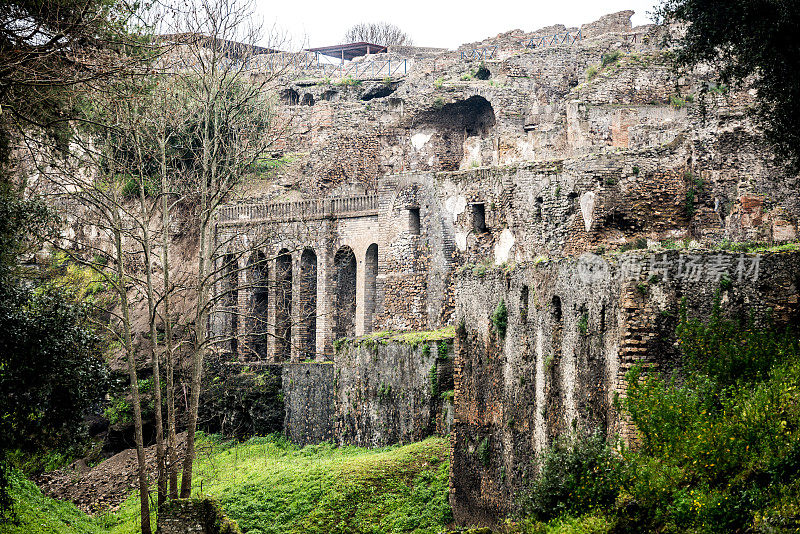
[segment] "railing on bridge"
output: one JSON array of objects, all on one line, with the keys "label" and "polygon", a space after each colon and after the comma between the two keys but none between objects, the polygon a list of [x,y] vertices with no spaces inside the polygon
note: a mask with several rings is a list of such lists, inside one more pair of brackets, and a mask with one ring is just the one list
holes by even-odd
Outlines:
[{"label": "railing on bridge", "polygon": [[270,54],[253,62],[249,67],[252,71],[267,71],[271,72],[322,77],[363,79],[374,78],[384,78],[408,74],[411,65],[408,59],[378,59],[366,61],[352,62],[345,64],[321,63],[313,54],[299,54]]},{"label": "railing on bridge", "polygon": [[378,197],[374,195],[362,195],[362,196],[326,199],[316,199],[279,203],[241,204],[224,206],[219,209],[219,222],[225,223],[236,222],[269,221],[276,222],[287,220],[309,220],[327,217],[352,216],[376,211],[378,207]]},{"label": "railing on bridge", "polygon": [[490,46],[492,47],[477,48],[473,49],[463,50],[460,53],[460,59],[468,61],[493,59],[496,55],[497,51],[497,46]]},{"label": "railing on bridge", "polygon": [[521,41],[522,45],[526,48],[533,49],[551,46],[564,45],[562,44],[570,45],[582,40],[583,36],[580,29],[578,32],[574,33],[565,32],[531,38]]},{"label": "railing on bridge", "polygon": [[409,67],[408,59],[387,60],[378,60],[355,62],[349,64],[339,65],[334,65],[329,76],[333,78],[351,78],[356,79],[383,78],[408,74]]}]

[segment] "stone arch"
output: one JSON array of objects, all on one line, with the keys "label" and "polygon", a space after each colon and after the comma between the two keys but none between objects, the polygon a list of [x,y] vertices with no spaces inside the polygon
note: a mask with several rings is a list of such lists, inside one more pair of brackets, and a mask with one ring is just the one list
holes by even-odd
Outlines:
[{"label": "stone arch", "polygon": [[334,289],[332,310],[334,314],[333,329],[334,339],[345,337],[353,337],[355,333],[356,299],[356,286],[357,264],[355,255],[352,249],[345,245],[340,248],[334,256]]},{"label": "stone arch", "polygon": [[314,106],[315,102],[314,96],[310,93],[307,93],[303,95],[302,99],[301,104],[307,106]]},{"label": "stone arch", "polygon": [[364,334],[372,332],[374,327],[374,320],[377,302],[377,285],[378,263],[378,245],[374,243],[367,248],[365,259],[365,269],[364,273],[365,277],[364,300]]},{"label": "stone arch", "polygon": [[291,106],[299,105],[299,96],[298,92],[293,89],[289,88],[281,92],[281,98],[284,104]]},{"label": "stone arch", "polygon": [[426,132],[431,136],[425,146],[430,146],[439,162],[434,165],[435,170],[458,170],[465,156],[465,145],[469,146],[469,156],[473,163],[482,164],[482,150],[487,149],[482,142],[491,135],[496,123],[495,111],[492,105],[484,96],[474,95],[468,98],[443,105],[438,109],[433,109],[423,113],[420,117],[420,132]]},{"label": "stone arch", "polygon": [[299,281],[300,333],[300,354],[303,359],[313,359],[316,354],[317,298],[317,256],[313,249],[305,248],[302,253],[300,263]]},{"label": "stone arch", "polygon": [[227,338],[227,344],[231,354],[235,358],[238,354],[238,326],[239,322],[238,305],[238,287],[239,289],[238,276],[239,272],[237,254],[229,253],[224,256],[223,272],[224,276],[223,293],[225,305],[228,315],[227,328],[225,334]]},{"label": "stone arch", "polygon": [[269,295],[269,288],[268,265],[265,254],[258,250],[250,258],[248,262],[248,272],[250,283],[250,307],[248,315],[248,333],[250,349],[259,360],[266,359],[267,355]]},{"label": "stone arch", "polygon": [[289,249],[283,249],[277,254],[275,272],[276,277],[275,290],[275,361],[288,361],[291,356],[292,310],[292,257]]}]

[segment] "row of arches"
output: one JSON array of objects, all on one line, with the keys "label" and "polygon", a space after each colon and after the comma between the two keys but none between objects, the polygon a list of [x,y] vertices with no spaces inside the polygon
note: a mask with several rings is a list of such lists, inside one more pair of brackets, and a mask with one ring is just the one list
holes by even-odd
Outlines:
[{"label": "row of arches", "polygon": [[[223,289],[227,293],[224,302],[228,307],[245,306],[244,332],[248,354],[258,359],[271,359],[278,362],[291,360],[293,340],[297,345],[296,352],[299,359],[314,359],[318,351],[318,333],[321,317],[319,303],[324,299],[328,306],[328,328],[331,336],[322,335],[322,339],[356,336],[356,312],[358,296],[358,262],[353,248],[344,245],[334,254],[331,269],[319,268],[317,254],[310,246],[303,249],[296,264],[289,249],[281,249],[271,262],[263,252],[256,252],[248,260],[244,276],[248,289],[244,302],[240,303],[239,290],[240,275],[234,255],[227,256]],[[364,259],[363,332],[367,333],[372,331],[376,307],[378,263],[378,245],[373,243],[367,249]],[[231,353],[237,356],[241,349],[240,313],[232,311],[228,322]],[[320,295],[322,277],[329,273],[326,295]]]}]

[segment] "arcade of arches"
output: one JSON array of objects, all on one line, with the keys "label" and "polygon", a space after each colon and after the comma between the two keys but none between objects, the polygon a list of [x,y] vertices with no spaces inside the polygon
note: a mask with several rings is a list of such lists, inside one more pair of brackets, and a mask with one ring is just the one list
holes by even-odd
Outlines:
[{"label": "arcade of arches", "polygon": [[362,258],[357,258],[353,249],[347,245],[340,246],[326,266],[322,263],[313,247],[302,247],[295,250],[283,248],[270,257],[262,251],[254,252],[240,269],[234,254],[223,256],[224,281],[221,288],[226,294],[223,300],[226,308],[225,335],[229,341],[224,344],[231,357],[241,360],[283,362],[322,359],[332,354],[332,340],[369,333],[373,330],[378,282],[378,244],[371,243]]}]

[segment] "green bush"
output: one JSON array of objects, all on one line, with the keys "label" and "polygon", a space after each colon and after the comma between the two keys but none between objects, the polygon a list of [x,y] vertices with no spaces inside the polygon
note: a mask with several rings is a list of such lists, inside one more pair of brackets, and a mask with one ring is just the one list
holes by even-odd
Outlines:
[{"label": "green bush", "polygon": [[800,516],[800,342],[796,330],[775,330],[766,318],[734,319],[723,317],[718,298],[711,314],[705,321],[689,318],[683,305],[675,332],[682,356],[680,369],[666,374],[636,366],[627,374],[628,392],[618,408],[635,426],[638,435],[637,448],[613,453],[598,434],[575,442],[558,441],[541,460],[540,473],[522,503],[525,532],[587,532],[579,527],[601,514],[600,531],[627,532],[796,532],[796,518]]},{"label": "green bush", "polygon": [[504,299],[501,299],[494,311],[491,318],[495,331],[497,332],[500,338],[504,338],[506,333],[508,322],[508,311]]},{"label": "green bush", "polygon": [[604,68],[610,65],[618,63],[619,58],[622,56],[622,52],[618,50],[614,50],[614,51],[607,53],[602,54],[601,59],[601,66]]},{"label": "green bush", "polygon": [[560,516],[585,514],[592,511],[612,507],[619,493],[620,481],[623,471],[622,461],[615,453],[602,434],[592,433],[559,440],[538,460],[539,474],[521,499],[521,509],[524,514],[541,521],[546,521]]},{"label": "green bush", "polygon": [[491,452],[490,447],[489,440],[488,436],[483,438],[475,450],[475,453],[481,465],[486,468],[490,467],[491,459]]},{"label": "green bush", "polygon": [[687,103],[687,101],[683,98],[679,96],[675,95],[671,95],[670,98],[670,105],[676,109],[680,109],[684,107]]},{"label": "green bush", "polygon": [[431,397],[434,398],[439,395],[438,386],[438,376],[436,364],[434,363],[429,370],[428,376],[429,382],[429,392]]},{"label": "green bush", "polygon": [[[138,198],[140,194],[140,184],[141,180],[137,177],[128,177],[124,179],[120,193],[123,198],[131,199]],[[144,192],[146,197],[154,197],[158,195],[160,191],[160,187],[156,179],[146,178],[143,180],[144,186]]]},{"label": "green bush", "polygon": [[449,350],[450,346],[447,340],[440,340],[437,345],[437,358],[444,360],[448,359]]},{"label": "green bush", "polygon": [[685,210],[688,218],[692,218],[696,211],[695,204],[696,198],[702,194],[704,190],[705,184],[703,178],[695,177],[690,171],[684,174],[684,178],[687,183],[687,190],[685,196]]},{"label": "green bush", "polygon": [[588,335],[588,313],[584,312],[580,317],[577,324],[579,330],[582,335]]},{"label": "green bush", "polygon": [[624,481],[624,490],[637,504],[638,512],[624,519],[652,530],[734,532],[751,528],[759,519],[796,502],[800,494],[797,466],[800,461],[800,392],[800,351],[796,332],[756,328],[753,323],[721,318],[718,304],[708,322],[687,318],[685,308],[676,331],[683,356],[683,371],[680,375],[662,376],[635,368],[627,376],[629,387],[623,406],[636,426],[640,439],[640,450],[626,455],[631,475]]},{"label": "green bush", "polygon": [[199,414],[203,431],[223,434],[241,439],[257,435],[265,435],[282,430],[284,416],[284,406],[282,401],[281,376],[267,368],[257,372],[249,371],[232,372],[231,368],[215,360],[209,360],[208,364],[209,370],[207,383],[202,390]]}]

